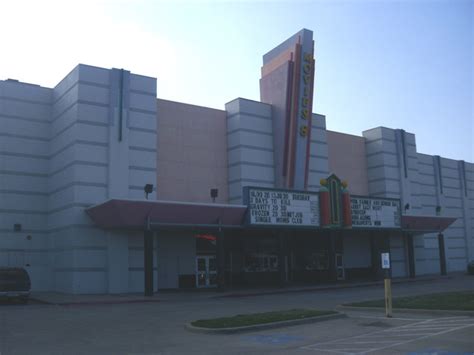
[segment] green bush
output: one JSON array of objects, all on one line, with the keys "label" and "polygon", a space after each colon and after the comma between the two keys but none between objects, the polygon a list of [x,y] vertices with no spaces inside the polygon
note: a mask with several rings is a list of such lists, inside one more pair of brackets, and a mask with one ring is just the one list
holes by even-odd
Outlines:
[{"label": "green bush", "polygon": [[324,315],[335,314],[338,312],[330,311],[324,311],[309,309],[294,309],[290,310],[280,311],[262,313],[238,315],[231,317],[226,317],[202,320],[197,320],[190,323],[194,326],[208,328],[227,328],[238,327],[269,323],[290,320],[302,319],[312,317],[322,316]]},{"label": "green bush", "polygon": [[[398,297],[393,299],[393,308],[421,309],[442,310],[474,311],[474,291],[460,291],[458,292],[454,292],[422,295],[407,297]],[[347,304],[351,306],[362,307],[379,307],[383,308],[385,304],[384,300],[375,300],[373,301],[367,301]]]}]

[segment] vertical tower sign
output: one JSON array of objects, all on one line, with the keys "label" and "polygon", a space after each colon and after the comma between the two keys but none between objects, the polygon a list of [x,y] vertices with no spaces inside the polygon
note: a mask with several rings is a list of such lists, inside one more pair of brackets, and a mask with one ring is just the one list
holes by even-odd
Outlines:
[{"label": "vertical tower sign", "polygon": [[306,189],[308,176],[312,111],[312,103],[314,80],[314,46],[313,35],[311,31],[303,29],[263,56],[262,76],[260,83],[261,101],[271,104],[273,109],[272,115],[273,121],[276,187],[281,188]]}]

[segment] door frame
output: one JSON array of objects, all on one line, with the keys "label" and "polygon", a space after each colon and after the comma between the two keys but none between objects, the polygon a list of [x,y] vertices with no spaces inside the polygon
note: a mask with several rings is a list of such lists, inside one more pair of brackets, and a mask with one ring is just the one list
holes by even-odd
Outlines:
[{"label": "door frame", "polygon": [[[336,276],[337,280],[345,280],[345,272],[344,261],[344,257],[343,253],[336,253],[335,256],[335,260]],[[338,258],[340,258],[341,262],[339,266],[338,264]],[[340,277],[339,271],[341,271],[341,275]]]},{"label": "door frame", "polygon": [[[195,268],[195,277],[196,275],[195,284],[196,288],[213,288],[217,287],[217,260],[216,255],[196,255]],[[204,272],[198,270],[199,264],[199,259],[205,259],[205,268]],[[205,285],[199,285],[199,276],[201,273],[205,273]],[[213,259],[215,264],[216,268],[215,270],[210,270],[210,260]],[[211,281],[211,275],[215,275],[216,284],[211,284],[210,279]]]}]

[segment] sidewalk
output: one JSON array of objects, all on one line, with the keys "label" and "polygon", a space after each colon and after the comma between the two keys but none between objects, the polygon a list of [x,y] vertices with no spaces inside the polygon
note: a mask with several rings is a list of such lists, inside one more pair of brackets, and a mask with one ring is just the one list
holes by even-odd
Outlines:
[{"label": "sidewalk", "polygon": [[[40,303],[47,304],[68,306],[110,304],[145,303],[168,302],[193,302],[205,299],[222,298],[230,298],[253,297],[268,295],[309,292],[314,292],[339,289],[376,286],[383,285],[383,280],[378,281],[352,282],[331,283],[301,287],[291,286],[283,288],[273,288],[245,289],[226,291],[218,291],[214,289],[197,290],[163,290],[158,292],[151,297],[147,297],[142,294],[98,294],[78,295],[53,292],[32,292],[31,299]],[[447,279],[465,278],[466,274],[454,273],[447,276],[432,275],[426,276],[421,276],[414,279],[406,278],[392,279],[392,284],[413,283],[419,283]]]},{"label": "sidewalk", "polygon": [[[230,297],[249,297],[265,295],[304,292],[322,291],[348,288],[352,288],[374,286],[384,285],[384,280],[378,280],[376,281],[347,281],[335,283],[330,283],[300,287],[273,288],[237,290],[214,296],[219,298]],[[435,275],[421,276],[413,279],[411,278],[398,278],[392,279],[392,284],[396,284],[418,282],[423,282],[445,279],[452,279],[460,274],[453,274],[445,276]]]}]

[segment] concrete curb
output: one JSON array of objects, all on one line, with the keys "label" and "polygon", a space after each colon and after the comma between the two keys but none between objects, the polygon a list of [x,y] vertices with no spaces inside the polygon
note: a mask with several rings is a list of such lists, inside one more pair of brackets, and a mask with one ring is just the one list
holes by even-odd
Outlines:
[{"label": "concrete curb", "polygon": [[50,301],[52,302],[42,300],[38,298],[31,298],[32,301],[35,302],[46,305],[61,306],[84,306],[107,305],[127,304],[146,303],[155,303],[162,302],[159,300],[146,300],[141,299],[133,300],[97,300],[93,301],[71,302],[56,302]]},{"label": "concrete curb", "polygon": [[[447,310],[440,310],[420,309],[398,308],[393,308],[393,313],[399,312],[402,313],[427,314],[439,315],[466,316],[474,317],[474,311],[469,311]],[[340,305],[335,308],[335,309],[342,312],[347,311],[363,311],[380,312],[384,312],[384,307],[361,307]]]},{"label": "concrete curb", "polygon": [[[341,289],[366,287],[377,286],[383,286],[385,281],[376,281],[359,283],[349,284],[337,284],[322,286],[292,289],[291,288],[285,289],[281,289],[267,290],[259,292],[235,293],[214,296],[211,298],[239,298],[281,294],[300,293],[322,291],[329,291]],[[446,276],[429,277],[416,279],[409,279],[405,278],[401,279],[392,279],[392,284],[400,284],[422,282],[428,282],[443,279],[452,279],[453,276],[448,275]]]},{"label": "concrete curb", "polygon": [[231,334],[250,331],[254,331],[270,329],[305,324],[314,323],[329,320],[348,317],[343,313],[335,313],[337,314],[332,314],[307,318],[268,323],[263,324],[259,324],[248,326],[228,328],[221,328],[217,329],[209,328],[197,327],[190,324],[192,323],[185,323],[185,329],[192,332],[210,334]]}]

